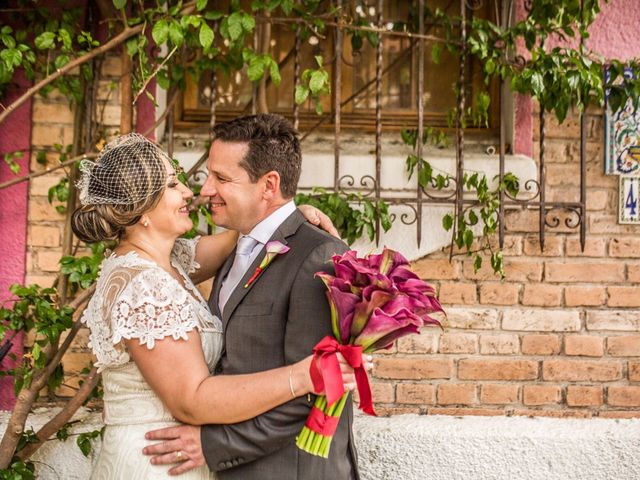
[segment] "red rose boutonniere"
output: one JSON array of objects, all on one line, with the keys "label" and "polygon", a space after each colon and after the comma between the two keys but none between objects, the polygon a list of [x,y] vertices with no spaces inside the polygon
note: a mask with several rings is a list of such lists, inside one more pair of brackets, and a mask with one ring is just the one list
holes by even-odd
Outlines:
[{"label": "red rose boutonniere", "polygon": [[244,288],[248,288],[259,276],[271,263],[275,259],[277,255],[287,253],[291,248],[287,246],[278,241],[271,241],[266,244],[266,255],[260,264],[255,270],[253,274],[244,286]]}]

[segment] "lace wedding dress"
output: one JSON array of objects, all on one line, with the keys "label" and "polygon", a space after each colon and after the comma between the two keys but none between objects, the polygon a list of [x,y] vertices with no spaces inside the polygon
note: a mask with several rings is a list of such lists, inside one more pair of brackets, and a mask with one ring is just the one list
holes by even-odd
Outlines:
[{"label": "lace wedding dress", "polygon": [[[186,339],[189,331],[198,330],[209,370],[213,371],[222,349],[222,328],[220,320],[211,314],[205,301],[188,276],[200,266],[194,260],[197,240],[178,239],[172,253],[172,263],[184,279],[185,288],[166,271],[153,262],[139,257],[134,251],[118,257],[114,253],[103,262],[95,293],[83,316],[90,329],[90,345],[97,359],[96,365],[102,373],[104,393],[104,408],[103,417],[106,427],[100,453],[92,474],[94,480],[175,478],[168,475],[169,466],[152,465],[149,457],[142,455],[142,449],[153,442],[144,439],[146,431],[179,424],[146,382],[125,348],[124,339],[136,339],[151,350],[157,341],[169,336],[176,340]],[[204,466],[181,475],[180,480],[213,479],[214,475]]]}]

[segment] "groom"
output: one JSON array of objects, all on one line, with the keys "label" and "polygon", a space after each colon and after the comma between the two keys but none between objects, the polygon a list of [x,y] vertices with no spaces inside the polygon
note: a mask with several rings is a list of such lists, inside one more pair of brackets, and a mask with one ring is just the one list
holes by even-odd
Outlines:
[{"label": "groom", "polygon": [[[211,197],[211,211],[215,224],[241,232],[236,252],[229,257],[217,275],[209,302],[210,309],[223,320],[225,348],[215,374],[246,374],[291,364],[307,356],[318,341],[331,332],[329,308],[323,283],[313,275],[319,270],[328,271],[330,256],[346,251],[344,243],[308,224],[293,204],[301,167],[301,152],[297,133],[288,121],[278,115],[263,114],[238,118],[230,122],[217,125],[207,164],[208,176],[200,195]],[[313,404],[313,398],[308,396],[294,399],[253,419],[236,424],[174,427],[150,432],[146,438],[166,441],[144,449],[146,454],[155,455],[152,463],[173,463],[187,456],[187,460],[172,469],[172,473],[182,473],[206,462],[221,480],[266,480],[359,479],[351,427],[353,414],[351,402],[344,410],[327,459],[310,455],[296,448],[295,441]],[[291,249],[279,255],[253,282],[247,283],[265,255],[265,244],[272,239],[286,245]]]}]

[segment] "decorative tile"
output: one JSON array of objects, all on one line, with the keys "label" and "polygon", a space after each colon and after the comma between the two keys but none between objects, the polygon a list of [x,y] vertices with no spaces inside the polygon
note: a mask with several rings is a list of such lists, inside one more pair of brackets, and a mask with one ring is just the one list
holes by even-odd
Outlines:
[{"label": "decorative tile", "polygon": [[[606,107],[605,120],[605,174],[640,174],[640,109],[635,110],[630,100],[625,107],[613,113],[608,103]],[[632,74],[628,72],[625,76]]]},{"label": "decorative tile", "polygon": [[622,224],[640,224],[640,202],[638,201],[640,193],[640,177],[634,176],[628,176],[620,175],[619,192],[619,215],[618,222]]}]

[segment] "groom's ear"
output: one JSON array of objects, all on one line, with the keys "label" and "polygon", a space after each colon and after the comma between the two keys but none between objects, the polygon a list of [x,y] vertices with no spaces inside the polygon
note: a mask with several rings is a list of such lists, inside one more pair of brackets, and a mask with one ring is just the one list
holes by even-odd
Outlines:
[{"label": "groom's ear", "polygon": [[264,186],[264,190],[263,194],[265,200],[270,200],[277,197],[281,194],[280,189],[280,174],[276,171],[271,171],[266,173],[263,177]]}]

